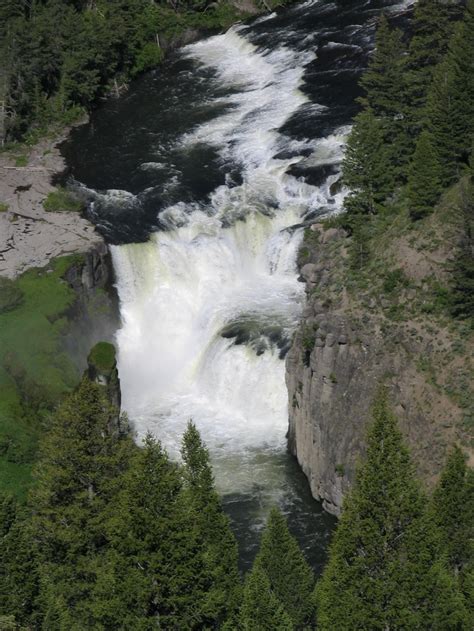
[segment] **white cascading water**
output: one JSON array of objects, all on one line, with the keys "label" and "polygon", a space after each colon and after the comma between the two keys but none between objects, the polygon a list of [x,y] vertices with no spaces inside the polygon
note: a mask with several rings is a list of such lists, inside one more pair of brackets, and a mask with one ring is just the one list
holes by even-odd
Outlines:
[{"label": "white cascading water", "polygon": [[[233,92],[220,100],[230,106],[224,113],[182,137],[183,150],[203,141],[216,147],[225,162],[239,163],[244,181],[238,186],[221,186],[214,191],[206,208],[181,203],[167,209],[159,216],[168,229],[152,235],[148,243],[112,247],[118,285],[123,325],[118,334],[119,362],[124,405],[140,436],[151,430],[174,455],[178,453],[180,440],[188,419],[193,418],[211,452],[218,487],[222,493],[250,493],[256,486],[267,486],[272,494],[279,488],[274,455],[285,452],[288,417],[284,362],[279,357],[280,349],[259,334],[267,327],[277,326],[289,337],[297,322],[303,298],[303,285],[297,281],[296,256],[303,230],[286,228],[299,223],[305,214],[328,204],[331,176],[322,188],[313,187],[285,173],[289,166],[304,159],[309,164],[340,162],[344,133],[320,140],[294,142],[277,131],[298,108],[313,107],[300,89],[305,65],[314,57],[312,52],[299,53],[283,47],[261,53],[240,34],[242,26],[187,47],[185,55],[216,71],[218,79]],[[230,325],[248,331],[254,343],[235,344],[235,339],[221,335]],[[299,149],[312,149],[311,157],[275,158],[284,149],[290,149],[295,156]],[[340,207],[342,193],[331,200],[334,208]]]}]

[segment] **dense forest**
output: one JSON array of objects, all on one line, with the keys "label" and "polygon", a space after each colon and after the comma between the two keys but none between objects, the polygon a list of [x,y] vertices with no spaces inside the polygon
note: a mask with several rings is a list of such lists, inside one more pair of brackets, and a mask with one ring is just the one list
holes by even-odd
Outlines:
[{"label": "dense forest", "polygon": [[474,323],[474,197],[472,179],[474,150],[474,2],[468,1],[462,19],[458,20],[459,4],[430,0],[420,0],[415,7],[411,36],[408,40],[400,30],[391,28],[387,18],[382,18],[376,35],[376,50],[361,81],[364,95],[360,100],[363,109],[355,118],[343,165],[343,180],[351,191],[345,201],[346,212],[339,221],[353,235],[352,260],[355,269],[368,262],[370,238],[376,230],[377,220],[407,210],[411,219],[415,223],[429,216],[444,192],[454,185],[462,186],[460,214],[461,233],[455,259],[452,263],[453,292],[445,301],[453,316]]},{"label": "dense forest", "polygon": [[329,563],[318,583],[278,509],[271,511],[253,567],[242,584],[238,571],[236,542],[215,490],[209,455],[192,421],[182,439],[182,465],[171,462],[159,442],[149,435],[138,448],[125,416],[118,419],[106,396],[105,388],[85,379],[57,410],[41,443],[34,484],[26,505],[20,505],[8,494],[1,497],[0,525],[2,536],[0,556],[0,628],[56,631],[95,629],[222,629],[247,631],[317,629],[471,629],[474,621],[474,472],[468,469],[462,451],[453,448],[435,492],[429,501],[419,484],[383,390],[374,404],[366,460],[359,470],[355,488],[348,497],[330,549]]},{"label": "dense forest", "polygon": [[[32,488],[25,503],[3,492],[0,504],[0,629],[84,630],[215,629],[251,631],[391,629],[468,630],[474,628],[474,474],[460,448],[453,445],[433,494],[422,489],[383,387],[374,401],[364,462],[360,463],[354,488],[346,498],[323,575],[317,580],[276,507],[270,514],[252,570],[240,577],[236,541],[215,489],[209,454],[191,420],[182,441],[182,464],[171,461],[161,444],[150,435],[137,447],[128,420],[109,404],[105,389],[86,378],[45,422]],[[346,200],[346,213],[335,220],[352,234],[351,264],[356,270],[367,264],[376,222],[404,211],[413,223],[426,221],[441,196],[453,185],[461,190],[459,242],[449,264],[453,282],[449,295],[443,295],[444,306],[453,318],[474,322],[474,0],[469,0],[462,15],[458,4],[421,0],[416,7],[409,38],[381,18],[374,53],[361,82],[364,95],[348,141],[342,180],[351,191]],[[17,2],[1,1],[1,25],[8,62],[2,70],[7,95],[9,135],[16,137],[72,116],[128,78],[155,63],[162,54],[155,38],[164,15],[189,8],[144,2]]]},{"label": "dense forest", "polygon": [[188,29],[209,30],[228,26],[241,15],[230,2],[215,3],[204,0],[174,0],[158,2],[147,0],[0,0],[0,141],[35,138],[53,124],[66,124],[78,118],[104,96],[120,93],[130,79],[160,63],[167,46]]}]

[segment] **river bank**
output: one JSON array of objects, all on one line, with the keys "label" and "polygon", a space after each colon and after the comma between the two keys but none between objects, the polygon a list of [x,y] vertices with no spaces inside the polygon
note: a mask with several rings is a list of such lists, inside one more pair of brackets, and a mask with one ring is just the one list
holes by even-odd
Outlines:
[{"label": "river bank", "polygon": [[0,214],[0,276],[14,278],[30,268],[46,266],[52,259],[68,254],[82,254],[104,243],[92,224],[78,213],[65,211],[53,212],[45,210],[44,203],[50,193],[56,190],[51,179],[66,168],[65,162],[59,151],[58,144],[66,138],[70,131],[68,127],[60,134],[53,138],[44,138],[19,158],[13,153],[8,152],[0,153],[0,200],[2,207]]}]

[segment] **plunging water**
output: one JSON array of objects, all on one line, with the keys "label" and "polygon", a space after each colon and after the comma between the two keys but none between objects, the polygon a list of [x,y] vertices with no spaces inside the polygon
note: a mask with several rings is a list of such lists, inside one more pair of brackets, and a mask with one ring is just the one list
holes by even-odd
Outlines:
[{"label": "plunging water", "polygon": [[72,163],[74,176],[90,188],[91,216],[111,241],[123,325],[117,335],[123,404],[141,437],[151,430],[177,458],[181,436],[190,417],[194,420],[211,452],[217,485],[244,548],[244,564],[250,561],[259,529],[271,504],[280,504],[315,567],[320,563],[332,521],[312,499],[296,466],[286,452],[288,413],[284,358],[304,302],[303,285],[297,281],[296,256],[306,219],[339,212],[344,192],[335,183],[357,91],[357,78],[373,39],[373,18],[381,10],[381,2],[339,3],[309,2],[197,43],[185,48],[164,72],[142,78],[127,97],[102,109],[88,126],[77,131],[71,148],[84,150],[84,164]]}]

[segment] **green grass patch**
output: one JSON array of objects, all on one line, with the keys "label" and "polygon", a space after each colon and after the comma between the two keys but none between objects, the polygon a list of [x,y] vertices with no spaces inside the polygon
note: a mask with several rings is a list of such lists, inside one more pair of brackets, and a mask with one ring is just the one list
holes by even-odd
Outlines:
[{"label": "green grass patch", "polygon": [[23,293],[18,284],[11,280],[6,278],[0,277],[0,314],[7,312],[19,306],[23,299]]},{"label": "green grass patch", "polygon": [[26,167],[28,164],[28,156],[24,155],[20,155],[15,157],[15,166],[18,167]]},{"label": "green grass patch", "polygon": [[69,191],[63,188],[58,188],[58,189],[49,193],[43,204],[44,209],[49,212],[60,212],[64,211],[75,212],[80,212],[84,206],[82,202],[73,194]]},{"label": "green grass patch", "polygon": [[106,342],[98,342],[92,349],[88,357],[88,363],[95,367],[98,372],[105,374],[111,372],[115,365],[116,361],[116,352],[113,344]]},{"label": "green grass patch", "polygon": [[0,294],[4,307],[0,312],[0,490],[8,490],[22,499],[30,482],[31,467],[35,458],[37,441],[41,426],[50,411],[64,394],[72,390],[79,379],[79,375],[71,360],[62,349],[62,336],[65,324],[62,316],[73,303],[76,297],[74,292],[63,278],[70,266],[82,257],[69,256],[56,259],[47,268],[29,270],[14,281],[2,282]]},{"label": "green grass patch", "polygon": [[0,212],[7,212],[9,208],[9,205],[6,203],[0,202]]}]

